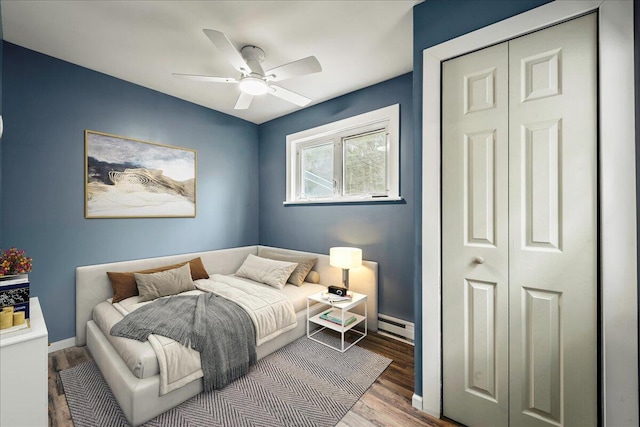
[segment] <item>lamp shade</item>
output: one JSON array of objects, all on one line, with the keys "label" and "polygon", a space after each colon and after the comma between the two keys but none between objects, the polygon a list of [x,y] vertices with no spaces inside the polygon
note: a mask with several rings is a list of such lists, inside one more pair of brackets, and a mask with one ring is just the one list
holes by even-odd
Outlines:
[{"label": "lamp shade", "polygon": [[330,249],[330,265],[336,267],[344,269],[350,269],[357,268],[362,266],[362,250],[358,248],[348,247],[334,247]]}]

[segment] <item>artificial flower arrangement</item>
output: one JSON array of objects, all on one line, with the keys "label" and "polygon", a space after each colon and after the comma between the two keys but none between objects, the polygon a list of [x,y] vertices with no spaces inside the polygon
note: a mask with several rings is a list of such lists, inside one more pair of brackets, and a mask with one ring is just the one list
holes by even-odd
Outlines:
[{"label": "artificial flower arrangement", "polygon": [[3,251],[0,248],[0,276],[5,276],[9,275],[22,274],[30,272],[32,268],[32,259],[26,255],[26,251],[11,247],[10,249]]}]

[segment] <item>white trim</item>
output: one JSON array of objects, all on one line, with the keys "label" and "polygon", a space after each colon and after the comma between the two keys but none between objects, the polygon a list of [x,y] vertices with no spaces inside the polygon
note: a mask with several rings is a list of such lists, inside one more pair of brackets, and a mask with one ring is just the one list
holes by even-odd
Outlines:
[{"label": "white trim", "polygon": [[335,198],[327,199],[299,200],[290,202],[288,201],[283,202],[283,205],[311,205],[316,204],[359,203],[386,202],[397,202],[405,200],[401,197],[370,197],[343,197],[339,199],[333,199]]},{"label": "white trim", "polygon": [[603,391],[605,426],[640,425],[638,410],[638,362],[637,251],[636,172],[634,86],[634,46],[633,3],[606,1],[600,8],[600,118],[600,205],[601,219],[600,242],[601,247],[602,327],[604,380]]},{"label": "white trim", "polygon": [[[440,177],[441,165],[440,125],[441,119],[440,102],[441,60],[425,51],[424,55],[423,82],[423,94],[429,93],[433,102],[423,101],[423,183],[422,238],[423,253],[422,260],[422,341],[423,411],[439,418],[441,414],[441,291],[440,285],[441,271],[441,205]],[[437,83],[436,88],[426,77]]]},{"label": "white trim", "polygon": [[[283,205],[328,203],[381,202],[402,200],[400,196],[400,173],[399,169],[400,159],[399,153],[400,135],[400,103],[389,106],[292,134],[286,136],[286,196]],[[333,195],[335,196],[319,199],[300,199],[299,194],[300,180],[298,168],[297,147],[326,138],[336,137],[352,130],[365,128],[378,124],[384,124],[387,131],[387,197],[364,197]],[[342,186],[342,178],[334,178],[340,186]]]},{"label": "white trim", "polygon": [[68,348],[76,346],[76,340],[75,335],[74,337],[51,343],[49,343],[48,352],[49,353],[50,353]]},{"label": "white trim", "polygon": [[421,396],[414,394],[413,393],[412,400],[412,406],[417,409],[422,411],[423,409],[423,399]]},{"label": "white trim", "polygon": [[422,354],[423,380],[423,410],[437,417],[441,415],[441,266],[440,117],[441,83],[440,64],[444,60],[522,35],[594,10],[599,10],[600,76],[600,208],[601,212],[600,253],[602,297],[603,417],[605,426],[638,425],[638,387],[636,195],[633,22],[633,1],[587,1],[559,0],[425,50],[423,56],[423,204],[422,221]]}]

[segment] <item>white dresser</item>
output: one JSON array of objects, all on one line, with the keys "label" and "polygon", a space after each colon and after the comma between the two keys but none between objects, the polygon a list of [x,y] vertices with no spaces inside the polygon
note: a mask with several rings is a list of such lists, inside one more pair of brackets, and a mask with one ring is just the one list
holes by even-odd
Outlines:
[{"label": "white dresser", "polygon": [[48,333],[38,298],[30,298],[30,319],[31,327],[29,331],[21,334],[9,334],[9,336],[0,336],[0,426],[9,426],[14,427],[23,426],[36,427],[48,425]]}]

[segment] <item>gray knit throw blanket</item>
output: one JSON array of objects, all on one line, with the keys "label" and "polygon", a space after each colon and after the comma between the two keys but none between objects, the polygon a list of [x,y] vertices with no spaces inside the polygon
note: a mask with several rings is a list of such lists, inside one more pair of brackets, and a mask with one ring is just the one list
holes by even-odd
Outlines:
[{"label": "gray knit throw blanket", "polygon": [[159,299],[138,309],[127,315],[111,328],[111,335],[145,341],[151,333],[170,338],[199,352],[204,376],[204,390],[219,389],[247,373],[251,365],[256,362],[255,333],[253,324],[247,313],[235,303],[211,293],[201,295],[175,296]]}]

